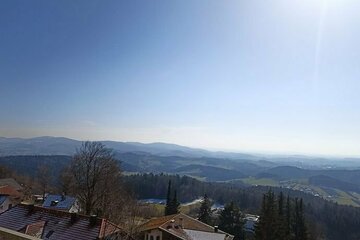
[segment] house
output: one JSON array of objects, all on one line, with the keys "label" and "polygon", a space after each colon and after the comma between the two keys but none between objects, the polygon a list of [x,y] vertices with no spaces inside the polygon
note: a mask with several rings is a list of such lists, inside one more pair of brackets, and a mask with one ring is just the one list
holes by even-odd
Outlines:
[{"label": "house", "polygon": [[65,211],[70,212],[79,212],[79,206],[78,202],[75,197],[68,196],[64,195],[54,195],[50,194],[46,196],[45,200],[42,205],[42,207],[48,208]]},{"label": "house", "polygon": [[12,186],[6,185],[4,186],[0,186],[0,194],[3,195],[7,195],[14,199],[18,200],[20,201],[23,195],[14,188]]},{"label": "house", "polygon": [[[12,202],[11,203],[12,206],[17,204],[20,203],[23,199],[24,194],[23,193],[23,187],[22,187],[12,178],[7,178],[3,179],[0,179],[0,196],[7,196],[8,200]],[[0,211],[1,212],[2,212],[1,208]]]},{"label": "house", "polygon": [[2,178],[4,179],[0,179],[0,187],[5,186],[9,186],[14,189],[20,193],[23,191],[23,188],[15,179],[11,178]]},{"label": "house", "polygon": [[11,199],[8,195],[0,195],[0,213],[1,213],[7,210],[13,206],[13,203]]},{"label": "house", "polygon": [[144,223],[141,227],[141,239],[146,240],[232,240],[234,237],[231,235],[218,229],[218,227],[213,227],[199,221],[184,214],[180,213],[180,214],[171,215],[163,217],[150,219],[148,222]]},{"label": "house", "polygon": [[33,237],[40,239],[44,239],[69,240],[73,239],[80,240],[116,240],[129,239],[126,233],[119,227],[105,219],[94,216],[89,216],[52,209],[31,205],[20,204],[0,214],[0,228],[18,232]]},{"label": "house", "polygon": [[245,219],[244,230],[247,232],[254,233],[256,224],[257,224],[259,220],[259,216],[255,215],[247,214],[245,214]]},{"label": "house", "polygon": [[11,186],[5,185],[7,186],[4,186],[0,187],[0,213],[1,213],[18,204],[22,201],[23,197],[22,193],[19,192]]}]

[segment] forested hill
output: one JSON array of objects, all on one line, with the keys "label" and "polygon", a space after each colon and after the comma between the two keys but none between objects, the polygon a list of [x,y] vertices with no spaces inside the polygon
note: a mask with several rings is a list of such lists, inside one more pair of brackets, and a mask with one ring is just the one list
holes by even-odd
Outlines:
[{"label": "forested hill", "polygon": [[[197,158],[191,157],[167,156],[159,156],[141,152],[134,153],[132,152],[122,153],[116,152],[115,156],[121,163],[121,167],[123,171],[133,173],[153,173],[158,174],[163,173],[185,175],[191,176],[204,181],[228,181],[237,180],[252,185],[267,185],[288,187],[295,188],[312,188],[314,196],[318,192],[324,195],[331,195],[330,191],[334,191],[340,190],[351,197],[354,205],[359,201],[360,191],[360,170],[320,170],[302,169],[290,166],[277,166],[277,164],[266,161],[233,160],[204,157]],[[54,176],[57,176],[62,169],[69,164],[72,156],[62,155],[41,155],[37,156],[6,156],[0,157],[0,164],[14,170],[20,174],[25,175],[35,176],[38,168],[42,165],[48,165],[52,170]]]},{"label": "forested hill", "polygon": [[[269,167],[262,166],[262,162],[238,161],[225,159],[209,158],[203,157],[199,158],[171,156],[158,156],[145,153],[116,153],[115,156],[121,163],[121,167],[123,171],[129,172],[148,173],[146,172],[161,173],[171,173],[176,174],[189,175],[209,181],[224,181],[241,178],[258,174],[261,170],[265,170]],[[59,171],[70,162],[71,156],[63,155],[39,155],[37,156],[6,156],[0,157],[0,164],[8,167],[22,174],[30,175],[34,176],[39,165],[48,165],[56,171]]]},{"label": "forested hill", "polygon": [[[216,183],[204,182],[185,176],[163,175],[146,174],[144,175],[136,175],[126,176],[124,180],[129,189],[133,190],[138,198],[166,198],[167,185],[170,179],[175,190],[177,190],[179,199],[183,202],[194,200],[206,194],[214,201],[221,204],[228,203],[232,201],[236,202],[244,212],[257,214],[260,208],[263,194],[267,192],[270,188],[261,186],[253,187],[245,187],[242,185],[227,183]],[[316,239],[341,240],[356,240],[360,239],[360,208],[348,206],[342,206],[302,192],[282,188],[272,187],[272,189],[277,195],[281,190],[285,195],[289,194],[293,198],[303,198],[305,204],[306,216],[311,234]]]},{"label": "forested hill", "polygon": [[[303,179],[323,175],[349,183],[360,184],[360,170],[351,170],[337,169],[321,170],[303,169],[291,166],[279,166],[279,163],[259,160],[259,161],[242,160],[222,159],[206,157],[199,157],[159,156],[142,152],[130,152],[122,153],[116,152],[115,156],[121,163],[123,170],[129,172],[177,173],[203,177],[205,181],[208,176],[212,178],[208,180],[216,181],[218,178],[222,180],[231,180],[250,176],[262,178],[265,177],[279,180],[294,179]],[[10,167],[17,171],[21,171],[26,170],[31,175],[39,164],[47,164],[55,168],[60,169],[70,161],[71,156],[67,155],[22,155],[18,156],[4,156],[0,157],[0,164]]]},{"label": "forested hill", "polygon": [[25,176],[35,177],[40,166],[45,165],[49,166],[52,174],[56,178],[60,174],[61,170],[69,164],[72,158],[72,157],[64,155],[53,155],[49,156],[10,156],[0,157],[0,166],[4,166],[21,175],[27,175]]},{"label": "forested hill", "polygon": [[[0,137],[0,156],[21,155],[73,155],[77,149],[81,146],[82,141],[61,137],[55,137],[43,136],[45,137],[28,138],[30,139],[20,138],[8,138]],[[127,152],[140,152],[160,156],[200,157],[211,157],[218,158],[241,159],[247,159],[252,160],[260,158],[249,154],[240,153],[220,152],[215,152],[173,144],[165,143],[148,143],[130,142],[108,141],[99,141],[107,147],[112,149],[116,152],[122,153]]]},{"label": "forested hill", "polygon": [[[257,162],[240,162],[236,161],[220,162],[213,158],[201,158],[167,157],[136,153],[123,153],[115,156],[120,160],[123,170],[135,172],[157,172],[161,171],[173,175],[159,174],[131,175],[125,176],[124,180],[138,198],[165,198],[168,179],[172,179],[174,186],[178,191],[179,199],[183,202],[191,201],[200,197],[205,193],[219,203],[226,203],[232,200],[237,201],[244,210],[255,213],[259,208],[262,198],[262,194],[267,191],[267,187],[255,186],[249,186],[243,178],[251,174],[255,180],[258,175],[280,179],[286,179],[288,174],[294,173],[294,178],[304,181],[303,177],[309,177],[309,184],[319,184],[328,188],[329,185],[337,187],[347,187],[349,191],[357,190],[356,179],[360,171],[338,170],[334,171],[330,170],[313,171],[289,167],[285,167],[286,171],[281,171],[279,167],[272,168],[267,165],[257,165]],[[307,215],[313,229],[318,234],[325,233],[328,239],[360,239],[360,231],[358,227],[360,223],[360,209],[349,206],[343,206],[332,203],[321,198],[302,192],[273,186],[275,192],[283,191],[293,197],[301,197],[305,200]],[[69,164],[72,157],[61,155],[55,156],[14,156],[0,157],[0,165],[5,166],[23,175],[35,176],[39,167],[44,164],[51,167],[52,175],[56,178],[62,169]],[[190,177],[177,175],[192,175],[205,180],[216,179],[223,182],[200,181]],[[228,175],[229,179],[242,178],[235,181],[224,181],[223,177]],[[354,178],[354,182],[348,182]],[[323,174],[327,172],[329,176]]]}]

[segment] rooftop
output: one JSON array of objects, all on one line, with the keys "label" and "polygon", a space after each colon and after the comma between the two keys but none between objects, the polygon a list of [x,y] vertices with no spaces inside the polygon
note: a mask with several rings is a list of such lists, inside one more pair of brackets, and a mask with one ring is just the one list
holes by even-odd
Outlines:
[{"label": "rooftop", "polygon": [[3,186],[9,186],[16,190],[17,191],[22,191],[23,189],[23,188],[15,179],[11,178],[2,178],[4,179],[0,179],[0,187]]},{"label": "rooftop", "polygon": [[233,239],[233,236],[224,232],[220,230],[216,230],[215,228],[200,221],[184,214],[180,213],[178,214],[172,215],[156,218],[151,219],[142,226],[142,231],[145,231],[158,228],[163,231],[165,231],[181,239],[189,240],[196,239],[205,239],[209,240],[214,239],[214,240],[223,239]]},{"label": "rooftop", "polygon": [[57,209],[62,210],[69,210],[74,204],[76,200],[76,198],[70,196],[58,195],[48,195],[45,199],[45,200],[42,206],[44,207]]},{"label": "rooftop", "polygon": [[21,198],[22,194],[16,190],[16,189],[9,185],[4,185],[6,186],[0,186],[0,195],[7,195],[12,197],[13,198]]},{"label": "rooftop", "polygon": [[120,236],[116,239],[123,239],[121,238],[127,234],[115,225],[105,219],[93,217],[72,213],[71,213],[29,205],[19,204],[0,215],[0,227],[27,234],[34,237],[38,237],[42,239],[51,239],[62,240],[75,239],[80,240],[103,239],[107,236],[114,235]]}]

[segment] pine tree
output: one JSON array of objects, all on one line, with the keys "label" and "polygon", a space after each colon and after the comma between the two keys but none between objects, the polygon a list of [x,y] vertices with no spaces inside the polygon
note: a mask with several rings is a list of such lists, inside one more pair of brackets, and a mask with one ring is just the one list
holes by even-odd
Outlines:
[{"label": "pine tree", "polygon": [[255,228],[255,240],[308,240],[308,233],[305,220],[304,211],[303,200],[295,198],[295,203],[293,208],[289,196],[287,198],[285,208],[284,205],[284,197],[282,193],[279,194],[277,202],[272,191],[267,192],[269,193],[264,194],[263,199],[261,211],[259,221]]},{"label": "pine tree", "polygon": [[303,207],[303,201],[301,198],[300,200],[296,198],[295,201],[294,221],[293,225],[294,239],[295,240],[307,240],[307,229],[306,227],[304,214]]},{"label": "pine tree", "polygon": [[265,217],[266,219],[266,207],[267,209],[266,202],[266,195],[264,194],[263,196],[261,209],[260,213],[259,220],[255,227],[255,239],[260,240],[265,239],[266,235],[266,231],[265,233],[266,228],[265,223],[266,225]]},{"label": "pine tree", "polygon": [[279,216],[283,216],[284,214],[284,197],[282,192],[281,191],[278,197],[278,212]]},{"label": "pine tree", "polygon": [[165,209],[165,215],[169,215],[173,214],[171,212],[171,201],[172,203],[171,194],[171,180],[169,180],[168,185],[167,193],[167,197]]},{"label": "pine tree", "polygon": [[174,197],[172,199],[171,196],[171,180],[169,180],[168,185],[167,195],[167,199],[165,209],[165,215],[171,215],[179,213],[179,208],[180,204],[177,199],[177,193],[175,189],[174,193]]},{"label": "pine tree", "polygon": [[211,203],[207,195],[205,193],[203,200],[202,200],[198,215],[198,220],[199,220],[204,223],[209,224],[211,224],[212,219],[211,204]]},{"label": "pine tree", "polygon": [[178,214],[179,212],[180,204],[177,199],[177,192],[176,189],[174,192],[174,196],[171,202],[169,215],[174,214]]},{"label": "pine tree", "polygon": [[269,192],[265,194],[264,193],[262,207],[260,215],[259,221],[255,229],[255,239],[260,240],[278,240],[279,231],[278,218],[278,212],[276,207],[276,203],[274,194],[270,189]]},{"label": "pine tree", "polygon": [[300,217],[299,221],[300,231],[300,239],[303,240],[307,240],[308,238],[308,233],[305,218],[304,213],[304,209],[303,200],[301,197],[299,204],[299,215]]},{"label": "pine tree", "polygon": [[292,225],[291,218],[291,212],[292,212],[290,199],[289,194],[287,197],[285,209],[285,239],[290,240],[291,238],[291,223]]},{"label": "pine tree", "polygon": [[235,205],[233,201],[229,204],[225,205],[224,209],[221,212],[219,219],[219,228],[224,231],[234,235],[234,240],[241,240],[245,238],[244,225],[244,218],[237,205]]},{"label": "pine tree", "polygon": [[284,197],[282,192],[281,191],[278,197],[278,213],[277,224],[277,239],[280,240],[288,240],[286,232],[286,220],[284,210]]}]

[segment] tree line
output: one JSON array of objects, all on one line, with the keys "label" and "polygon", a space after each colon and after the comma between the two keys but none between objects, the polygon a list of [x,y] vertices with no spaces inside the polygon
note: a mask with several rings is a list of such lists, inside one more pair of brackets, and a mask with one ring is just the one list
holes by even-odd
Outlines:
[{"label": "tree line", "polygon": [[[201,202],[201,204],[197,214],[197,219],[202,222],[209,225],[218,225],[221,230],[231,234],[234,236],[234,240],[245,240],[244,221],[244,216],[239,207],[233,202],[226,204],[223,210],[221,210],[220,216],[217,218],[214,217],[211,208],[213,204],[209,197],[205,194]],[[171,180],[169,180],[168,187],[166,204],[165,209],[165,216],[180,213],[180,204],[177,200],[176,190],[174,190],[174,194],[172,198],[171,191],[172,187]]]},{"label": "tree line", "polygon": [[[228,182],[224,183],[208,182],[199,181],[193,178],[186,176],[159,174],[137,174],[128,176],[124,176],[124,182],[129,188],[133,190],[135,195],[138,199],[155,198],[166,199],[168,182],[171,180],[173,189],[177,189],[177,197],[180,202],[186,202],[191,201],[205,195],[205,194],[214,201],[220,204],[228,204],[232,202],[244,212],[260,215],[262,207],[263,195],[269,191],[269,187],[257,186],[245,187],[236,183]],[[322,239],[336,240],[340,239],[345,240],[356,240],[360,239],[360,208],[338,204],[298,191],[275,187],[271,187],[274,194],[278,196],[282,192],[290,197],[291,206],[295,211],[295,199],[298,198],[298,203],[302,198],[303,214],[308,223],[307,231],[309,240]]]},{"label": "tree line", "polygon": [[[307,225],[305,218],[303,199],[301,198],[290,199],[289,195],[285,198],[283,192],[280,192],[276,198],[273,191],[271,189],[263,195],[259,219],[255,227],[255,240],[309,240],[308,234]],[[221,230],[234,235],[234,240],[244,240],[246,236],[244,228],[245,218],[244,214],[240,209],[238,205],[232,201],[224,206],[224,209],[221,210],[219,216],[215,218],[211,208],[213,204],[209,197],[205,194],[201,202],[197,216],[198,220],[209,225],[218,225]],[[172,191],[171,179],[168,183],[165,211],[165,215],[170,215],[179,213],[179,207],[180,205],[177,199],[176,190]]]},{"label": "tree line", "polygon": [[286,201],[282,192],[281,191],[276,199],[274,192],[273,193],[270,189],[263,197],[259,220],[255,228],[255,240],[308,240],[308,233],[304,213],[304,209],[303,200],[296,198],[292,201],[288,195]]}]

